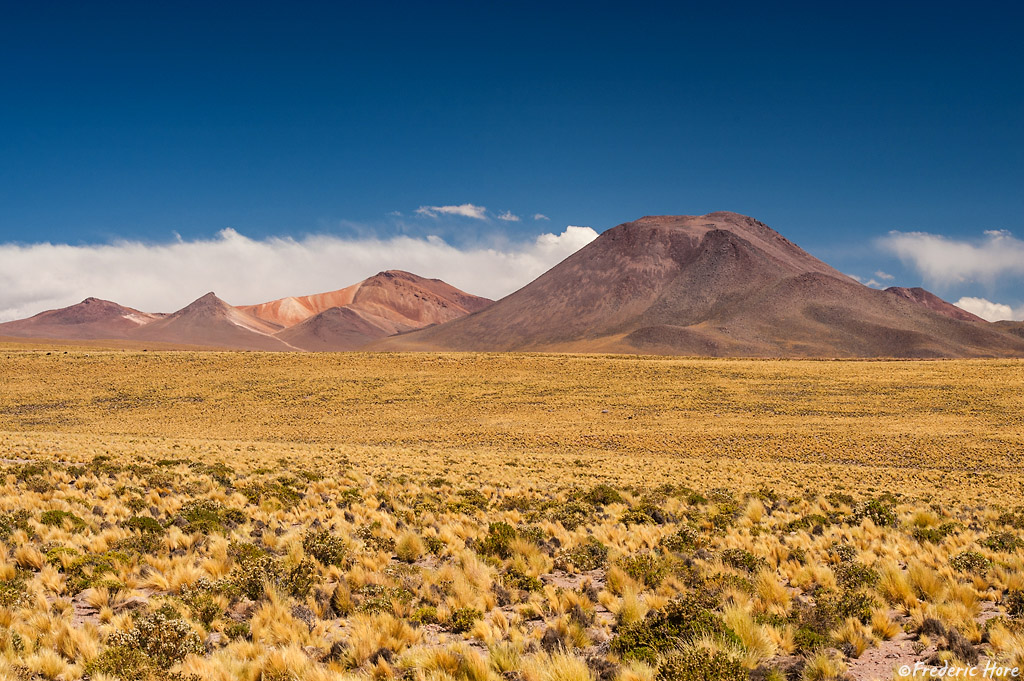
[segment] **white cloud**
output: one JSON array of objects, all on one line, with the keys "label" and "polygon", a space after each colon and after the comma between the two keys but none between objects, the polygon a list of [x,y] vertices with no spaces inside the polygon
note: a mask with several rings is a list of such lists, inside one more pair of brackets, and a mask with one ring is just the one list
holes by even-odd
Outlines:
[{"label": "white cloud", "polygon": [[387,269],[400,269],[445,281],[470,293],[498,298],[518,289],[598,236],[590,227],[569,226],[560,234],[543,233],[531,241],[497,247],[458,248],[433,235],[424,239],[401,236],[385,239],[342,238],[315,234],[301,239],[283,238],[251,239],[228,228],[212,239],[151,244],[126,241],[103,245],[75,246],[60,244],[0,244],[0,322],[26,317],[44,310],[68,306],[91,295],[150,312],[172,312],[211,290],[231,304],[252,304],[282,297],[335,290]]},{"label": "white cloud", "polygon": [[[845,274],[850,278],[858,282],[870,287],[875,288],[881,288],[885,286],[873,278],[865,279],[859,276],[851,274]],[[876,272],[876,276],[880,273]]]},{"label": "white cloud", "polygon": [[500,220],[510,222],[520,222],[520,217],[514,214],[510,211],[507,210],[495,216]]},{"label": "white cloud", "polygon": [[440,215],[453,215],[483,220],[486,220],[486,208],[469,203],[458,205],[432,206],[421,206],[415,211],[417,214],[424,215],[431,217],[436,217]]},{"label": "white cloud", "polygon": [[978,282],[993,285],[997,278],[1008,275],[1017,276],[1024,275],[1024,242],[1014,237],[1006,230],[987,230],[981,240],[959,240],[923,232],[904,232],[894,231],[879,241],[880,246],[916,269],[930,285],[948,286],[955,283]]},{"label": "white cloud", "polygon": [[549,217],[543,214],[539,213],[535,213],[532,218],[536,221],[549,221],[550,219]]},{"label": "white cloud", "polygon": [[878,270],[873,274],[880,279],[886,281],[890,281],[894,279],[894,275],[892,275],[881,270]]},{"label": "white cloud", "polygon": [[962,297],[954,303],[958,307],[972,313],[989,321],[994,321],[1016,319],[1022,319],[1019,314],[1015,315],[1013,309],[1009,305],[993,302],[983,298],[971,297]]}]

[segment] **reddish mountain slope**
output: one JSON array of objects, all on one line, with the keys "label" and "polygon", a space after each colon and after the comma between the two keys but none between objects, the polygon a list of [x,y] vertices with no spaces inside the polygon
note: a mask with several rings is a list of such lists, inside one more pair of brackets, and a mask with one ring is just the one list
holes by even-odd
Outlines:
[{"label": "reddish mountain slope", "polygon": [[[370,341],[398,333],[453,320],[484,308],[493,301],[465,293],[440,280],[428,279],[402,271],[385,271],[345,289],[331,293],[289,299],[240,309],[252,311],[268,321],[284,323],[304,314],[309,314],[303,320],[278,333],[277,337],[298,348],[314,351],[336,351],[360,348]],[[331,305],[323,310],[317,309],[324,305]]]},{"label": "reddish mountain slope", "polygon": [[129,339],[177,344],[251,350],[351,350],[388,335],[449,321],[486,307],[493,301],[468,294],[437,279],[428,279],[400,271],[385,271],[347,288],[322,294],[285,298],[257,305],[233,307],[210,293],[171,315],[145,313],[110,302],[90,298],[75,306],[45,312],[28,319],[0,324],[0,336],[78,340],[91,339]]},{"label": "reddish mountain slope", "polygon": [[75,305],[60,309],[42,312],[30,318],[0,324],[0,335],[9,336],[76,340],[99,339],[124,339],[130,332],[163,316],[146,313],[111,302],[90,297]]},{"label": "reddish mountain slope", "polygon": [[942,299],[930,292],[920,287],[909,288],[901,287],[888,287],[885,291],[922,305],[933,311],[951,318],[964,321],[979,322],[986,322],[984,319],[952,304]]},{"label": "reddish mountain slope", "polygon": [[128,337],[133,339],[250,350],[295,350],[290,345],[272,336],[281,328],[257,318],[231,306],[218,298],[211,292],[198,299],[178,312],[134,330]]},{"label": "reddish mountain slope", "polygon": [[347,306],[330,308],[298,324],[278,333],[277,338],[303,350],[318,352],[327,351],[341,351],[358,349],[373,341],[388,335],[379,325],[361,316],[359,312]]},{"label": "reddish mountain slope", "polygon": [[373,346],[382,349],[525,350],[643,352],[704,355],[883,357],[988,356],[1024,355],[1024,342],[990,325],[960,321],[935,312],[917,302],[863,286],[811,256],[762,223],[740,214],[720,212],[701,216],[648,217],[613,228],[527,286],[478,313],[438,326],[386,339]]}]

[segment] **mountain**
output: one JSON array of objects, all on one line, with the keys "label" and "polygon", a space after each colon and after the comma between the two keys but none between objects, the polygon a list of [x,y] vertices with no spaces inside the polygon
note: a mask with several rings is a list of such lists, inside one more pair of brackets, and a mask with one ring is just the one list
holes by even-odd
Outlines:
[{"label": "mountain", "polygon": [[1024,338],[1024,321],[1013,321],[1006,320],[994,322],[994,326],[1006,332],[1022,338]]},{"label": "mountain", "polygon": [[973,322],[986,322],[984,319],[952,304],[942,299],[930,292],[920,287],[909,288],[893,286],[885,289],[885,291],[922,305],[935,312],[954,319]]},{"label": "mountain", "polygon": [[203,296],[177,312],[133,330],[127,337],[133,339],[247,350],[296,350],[291,346],[273,336],[282,328],[229,305],[211,292]]},{"label": "mountain", "polygon": [[284,298],[265,303],[238,307],[243,311],[271,323],[287,328],[332,308],[347,306],[390,321],[404,330],[445,322],[484,308],[494,301],[468,294],[438,279],[429,279],[399,270],[389,270],[377,274],[351,286],[336,291],[306,296]]},{"label": "mountain", "polygon": [[378,325],[366,319],[350,307],[342,306],[330,308],[298,324],[278,333],[277,337],[295,347],[314,352],[354,350],[365,346],[372,341],[379,339],[390,334]]},{"label": "mountain", "polygon": [[1024,341],[987,323],[968,322],[941,314],[916,301],[864,286],[813,257],[758,220],[734,213],[719,212],[701,216],[650,216],[614,227],[531,283],[481,311],[449,323],[385,339],[373,345],[374,349],[616,352],[730,356],[899,357],[1024,356]]},{"label": "mountain", "polygon": [[372,341],[397,333],[443,323],[482,309],[493,301],[468,294],[438,279],[427,279],[407,272],[392,270],[382,272],[356,284],[336,291],[306,296],[284,298],[262,304],[233,307],[210,292],[174,314],[148,314],[107,301],[91,298],[71,307],[44,312],[28,319],[0,324],[0,336],[78,340],[93,339],[136,340],[232,349],[337,351],[357,349]]},{"label": "mountain", "polygon": [[46,311],[29,318],[0,324],[0,336],[29,337],[74,340],[105,339],[125,339],[133,330],[159,319],[162,315],[149,314],[108,301],[90,297],[75,305],[59,309]]},{"label": "mountain", "polygon": [[276,334],[278,338],[298,348],[313,351],[336,351],[357,349],[372,341],[397,333],[443,323],[482,309],[493,302],[488,299],[470,295],[440,280],[423,278],[407,272],[392,270],[382,272],[354,285],[337,291],[309,296],[287,298],[238,309],[265,321],[286,328]]}]

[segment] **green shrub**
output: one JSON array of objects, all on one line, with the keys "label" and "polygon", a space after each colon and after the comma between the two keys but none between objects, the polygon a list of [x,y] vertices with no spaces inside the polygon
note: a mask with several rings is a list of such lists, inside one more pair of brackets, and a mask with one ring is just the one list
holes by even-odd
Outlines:
[{"label": "green shrub", "polygon": [[868,593],[861,591],[848,591],[842,595],[836,605],[836,611],[840,619],[844,619],[852,617],[857,619],[863,623],[867,623],[871,620],[872,612],[879,605],[876,599]]},{"label": "green shrub", "polygon": [[250,627],[248,622],[232,622],[225,627],[224,632],[226,636],[233,640],[238,639],[248,640],[251,639],[251,634]]},{"label": "green shrub", "polygon": [[888,495],[882,495],[880,497],[863,502],[856,507],[854,511],[854,519],[858,522],[866,518],[871,520],[876,525],[882,527],[894,527],[898,524],[898,520],[895,509],[895,499]]},{"label": "green shrub", "polygon": [[937,544],[947,537],[956,532],[959,528],[958,524],[949,522],[943,524],[937,528],[925,528],[915,527],[912,533],[914,538],[918,541]]},{"label": "green shrub", "polygon": [[205,534],[222,533],[229,527],[236,526],[245,520],[244,514],[232,509],[228,509],[218,502],[204,499],[189,501],[180,510],[177,517],[176,523],[182,525],[182,530],[187,533],[200,533]]},{"label": "green shrub", "polygon": [[828,646],[832,643],[830,637],[806,626],[802,626],[797,628],[794,633],[793,640],[797,651],[804,653],[811,652]]},{"label": "green shrub", "polygon": [[343,540],[326,530],[310,530],[305,535],[302,543],[304,552],[326,566],[343,566],[347,553],[347,546]]},{"label": "green shrub", "polygon": [[1011,590],[1004,596],[1004,606],[1007,612],[1008,616],[1014,619],[1018,619],[1024,616],[1024,591],[1015,590]]},{"label": "green shrub", "polygon": [[665,550],[678,553],[689,553],[705,546],[706,542],[704,538],[698,530],[688,525],[681,525],[675,533],[665,537],[661,540],[660,545]]},{"label": "green shrub", "polygon": [[513,565],[508,568],[502,576],[502,580],[505,586],[511,589],[515,589],[533,592],[543,590],[543,582],[538,578],[527,574],[517,567]]},{"label": "green shrub", "polygon": [[291,595],[300,600],[306,597],[318,580],[318,571],[316,565],[310,557],[304,557],[300,562],[290,567],[283,575],[283,584]]},{"label": "green shrub", "polygon": [[593,512],[593,507],[578,501],[568,501],[563,503],[556,503],[546,504],[543,509],[553,521],[558,522],[566,529],[572,531],[585,524],[591,519]]},{"label": "green shrub", "polygon": [[982,574],[988,570],[991,566],[991,561],[978,552],[969,550],[959,553],[948,562],[955,571]]},{"label": "green shrub", "polygon": [[467,489],[458,491],[459,500],[449,505],[449,510],[456,513],[461,513],[469,515],[475,514],[478,510],[486,510],[489,505],[489,498],[477,489]]},{"label": "green shrub", "polygon": [[827,552],[829,559],[833,562],[842,564],[854,561],[856,557],[856,550],[851,544],[846,544],[834,543],[829,547]]},{"label": "green shrub", "polygon": [[146,554],[158,552],[163,547],[162,537],[165,533],[165,528],[156,520],[147,516],[134,516],[124,523],[124,527],[133,532],[132,536],[118,541],[115,548],[122,551]]},{"label": "green shrub", "polygon": [[483,555],[493,555],[503,559],[511,557],[512,552],[511,544],[518,537],[515,528],[503,522],[489,523],[487,536],[476,543],[476,551]]},{"label": "green shrub", "polygon": [[670,602],[664,609],[651,612],[641,621],[621,626],[610,645],[612,651],[624,661],[633,659],[655,665],[659,657],[666,652],[706,634],[731,635],[719,616],[709,609],[710,601],[699,594],[693,594]]},{"label": "green shrub", "polygon": [[87,554],[76,557],[65,566],[58,554],[61,552],[74,551],[60,547],[47,552],[48,560],[65,574],[65,588],[68,593],[74,595],[94,586],[99,586],[111,581],[110,575],[117,572],[119,563],[128,562],[128,556],[120,552],[113,551],[102,554]]},{"label": "green shrub", "polygon": [[714,528],[720,531],[724,531],[732,525],[738,517],[741,509],[737,501],[731,499],[719,501],[714,514],[708,518]]},{"label": "green shrub", "polygon": [[445,623],[445,628],[454,633],[465,633],[470,631],[473,627],[476,621],[482,618],[482,612],[473,608],[466,607],[453,610]]},{"label": "green shrub", "polygon": [[31,530],[27,521],[31,517],[28,511],[24,509],[19,509],[7,514],[0,514],[0,540],[6,540],[17,530],[21,530],[27,533]]},{"label": "green shrub", "polygon": [[749,552],[744,549],[736,548],[723,550],[721,558],[723,563],[734,568],[751,573],[757,572],[765,567],[767,563],[764,559]]},{"label": "green shrub", "polygon": [[639,503],[622,514],[619,521],[626,525],[653,524],[664,524],[673,520],[673,518],[656,504],[654,500],[649,498],[643,500]]},{"label": "green shrub", "polygon": [[606,564],[609,551],[608,547],[593,536],[587,536],[584,540],[574,546],[563,554],[563,559],[569,562],[576,571],[587,571],[601,568]]},{"label": "green shrub", "polygon": [[22,601],[26,594],[25,581],[17,577],[10,579],[0,580],[0,607],[10,608]]},{"label": "green shrub", "polygon": [[707,498],[694,490],[687,487],[679,487],[673,492],[674,496],[681,499],[691,506],[698,506],[705,505],[709,502]]},{"label": "green shrub", "polygon": [[854,498],[849,494],[838,492],[832,492],[827,494],[825,498],[832,506],[838,506],[842,505],[853,506],[854,502]]},{"label": "green shrub", "polygon": [[72,532],[80,532],[87,528],[87,524],[81,518],[71,512],[60,510],[50,510],[42,513],[40,520],[41,524],[56,527],[63,527],[66,522],[70,524]]},{"label": "green shrub", "polygon": [[97,657],[86,665],[86,672],[90,675],[102,674],[126,681],[147,681],[158,678],[159,670],[145,654],[138,648],[122,645],[116,645],[107,648]]},{"label": "green shrub", "polygon": [[234,544],[229,548],[229,553],[235,561],[229,578],[231,582],[243,595],[252,600],[258,600],[264,593],[266,582],[276,583],[280,576],[280,567],[277,561],[272,556],[262,549],[252,544]]},{"label": "green shrub", "polygon": [[786,532],[793,532],[803,530],[813,530],[817,527],[826,527],[831,524],[828,518],[820,514],[810,514],[791,521],[781,528]]},{"label": "green shrub", "polygon": [[863,587],[869,587],[877,584],[879,577],[878,573],[873,569],[858,563],[848,562],[844,562],[837,566],[834,571],[837,583],[842,588],[846,590],[854,590]]},{"label": "green shrub", "polygon": [[124,523],[124,527],[129,530],[158,535],[164,535],[165,529],[158,521],[151,517],[145,516],[134,516]]},{"label": "green shrub", "polygon": [[596,485],[587,492],[582,498],[595,506],[602,506],[617,503],[623,503],[623,498],[619,492],[609,485],[601,483]]},{"label": "green shrub", "polygon": [[302,494],[291,486],[295,482],[287,479],[281,479],[276,481],[262,482],[252,482],[239,489],[251,504],[258,505],[263,499],[276,498],[286,509],[295,506],[302,499]]},{"label": "green shrub", "polygon": [[666,565],[655,553],[644,553],[627,556],[619,560],[619,566],[633,579],[651,588],[656,588],[664,578],[667,572]]},{"label": "green shrub", "polygon": [[440,623],[436,608],[432,606],[423,606],[416,609],[410,617],[411,621],[419,625],[423,625],[436,624]]},{"label": "green shrub", "polygon": [[714,652],[698,647],[690,647],[666,657],[659,666],[656,677],[657,681],[747,681],[748,673],[738,661],[719,651]]},{"label": "green shrub", "polygon": [[990,535],[980,542],[983,546],[995,552],[1012,552],[1024,545],[1024,544],[1014,532],[998,532]]},{"label": "green shrub", "polygon": [[108,648],[99,656],[87,665],[86,669],[89,674],[101,673],[127,680],[158,678],[167,678],[161,672],[184,660],[189,654],[202,655],[205,651],[200,638],[184,620],[170,617],[163,610],[136,619],[133,630],[115,632],[108,640]]},{"label": "green shrub", "polygon": [[808,652],[824,646],[829,643],[831,631],[838,626],[841,616],[839,610],[838,601],[835,594],[823,589],[816,591],[814,604],[800,601],[796,602],[789,619],[796,627],[794,639],[798,650],[802,652]]}]

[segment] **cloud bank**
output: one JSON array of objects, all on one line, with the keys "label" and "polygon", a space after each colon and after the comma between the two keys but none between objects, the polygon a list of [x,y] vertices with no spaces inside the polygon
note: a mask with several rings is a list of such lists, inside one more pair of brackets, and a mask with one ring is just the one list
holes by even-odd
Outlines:
[{"label": "cloud bank", "polygon": [[928,284],[943,286],[971,282],[978,282],[992,286],[999,277],[1024,275],[1024,242],[1014,237],[1006,230],[990,230],[984,232],[983,238],[973,241],[953,239],[924,232],[905,232],[893,231],[879,241],[880,246],[917,270]]},{"label": "cloud bank", "polygon": [[432,278],[439,278],[470,293],[497,299],[518,289],[598,236],[590,227],[568,226],[561,234],[546,233],[529,242],[492,247],[457,248],[434,236],[425,238],[351,239],[321,235],[296,238],[251,239],[231,229],[222,230],[214,239],[151,244],[128,241],[101,245],[74,246],[61,244],[0,244],[0,321],[19,319],[46,310],[74,304],[91,295],[150,312],[174,312],[211,289],[232,305],[251,304],[289,296],[329,291],[344,287],[386,269],[401,269]]}]

